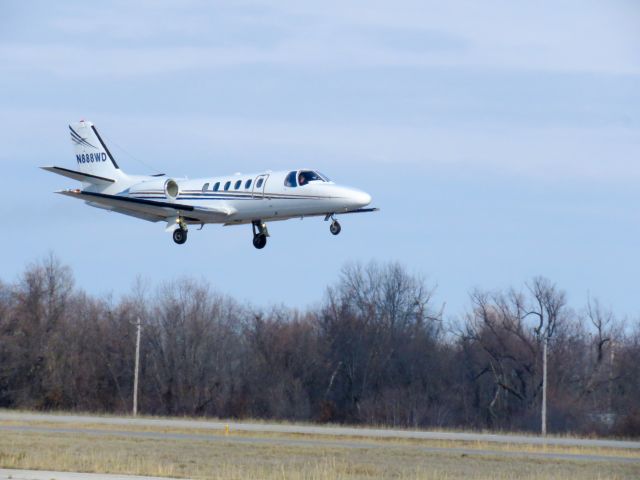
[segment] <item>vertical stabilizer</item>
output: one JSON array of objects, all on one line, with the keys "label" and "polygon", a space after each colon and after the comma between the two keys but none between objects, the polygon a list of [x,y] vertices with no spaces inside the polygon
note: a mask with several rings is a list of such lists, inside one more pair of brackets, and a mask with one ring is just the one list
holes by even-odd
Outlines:
[{"label": "vertical stabilizer", "polygon": [[122,173],[118,165],[92,123],[84,120],[69,125],[71,139],[74,145],[74,151],[79,171],[92,175],[116,179],[121,177]]}]

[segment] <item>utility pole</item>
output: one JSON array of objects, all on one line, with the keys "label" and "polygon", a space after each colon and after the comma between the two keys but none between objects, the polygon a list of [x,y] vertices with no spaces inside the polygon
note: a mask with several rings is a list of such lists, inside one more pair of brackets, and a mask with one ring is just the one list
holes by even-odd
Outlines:
[{"label": "utility pole", "polygon": [[547,359],[548,337],[548,327],[544,330],[543,345],[543,370],[542,393],[542,399],[541,422],[541,432],[542,436],[546,436],[547,432]]},{"label": "utility pole", "polygon": [[613,400],[612,402],[613,394],[613,383],[614,371],[613,371],[615,356],[615,341],[611,339],[610,346],[610,360],[608,380],[608,416],[613,412]]},{"label": "utility pole", "polygon": [[134,384],[133,395],[133,416],[137,416],[138,391],[139,369],[140,342],[141,332],[141,321],[138,316],[136,325],[137,327],[136,345],[135,360]]},{"label": "utility pole", "polygon": [[548,359],[548,346],[550,338],[554,331],[561,316],[562,308],[566,305],[565,297],[565,293],[556,289],[555,285],[551,284],[548,280],[542,277],[537,277],[529,288],[534,298],[534,303],[531,311],[526,312],[524,316],[533,315],[538,318],[538,325],[533,329],[537,338],[542,340],[543,369],[542,388],[541,423],[541,435],[546,437],[547,431],[547,409]]}]

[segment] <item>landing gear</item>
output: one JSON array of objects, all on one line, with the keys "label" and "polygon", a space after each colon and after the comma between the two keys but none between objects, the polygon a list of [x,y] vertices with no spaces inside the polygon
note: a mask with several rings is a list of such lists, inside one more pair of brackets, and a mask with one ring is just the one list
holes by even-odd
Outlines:
[{"label": "landing gear", "polygon": [[258,234],[253,237],[253,244],[256,249],[261,249],[265,247],[267,242],[267,237],[263,234]]},{"label": "landing gear", "polygon": [[175,243],[180,245],[184,244],[187,240],[187,230],[180,228],[178,228],[173,231],[173,239]]},{"label": "landing gear", "polygon": [[261,249],[265,247],[267,242],[267,238],[269,235],[266,224],[261,221],[252,221],[253,237],[253,246],[257,249]]},{"label": "landing gear", "polygon": [[188,228],[187,224],[182,217],[177,217],[175,220],[178,226],[173,232],[173,239],[175,243],[180,245],[184,244],[187,240],[187,236]]},{"label": "landing gear", "polygon": [[333,213],[330,213],[325,215],[325,221],[327,221],[331,219],[332,221],[330,225],[330,230],[331,234],[336,235],[338,235],[341,231],[341,226],[337,220],[335,218]]}]

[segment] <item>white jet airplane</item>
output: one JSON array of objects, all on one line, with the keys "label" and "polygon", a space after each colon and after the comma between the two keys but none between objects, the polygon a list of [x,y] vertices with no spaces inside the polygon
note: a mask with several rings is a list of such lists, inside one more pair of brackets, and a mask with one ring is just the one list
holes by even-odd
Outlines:
[{"label": "white jet airplane", "polygon": [[83,188],[58,191],[63,195],[84,200],[88,205],[155,222],[167,221],[167,231],[172,232],[175,243],[184,244],[187,239],[188,225],[201,225],[217,223],[225,225],[253,224],[253,246],[259,250],[265,246],[269,235],[266,222],[311,216],[324,216],[326,222],[331,218],[330,231],[334,236],[340,233],[341,227],[335,218],[336,214],[371,212],[379,209],[365,207],[371,203],[371,196],[363,191],[338,185],[317,171],[310,169],[300,169],[276,172],[268,171],[261,173],[197,179],[168,178],[163,174],[147,176],[129,175],[121,170],[92,123],[86,120],[69,126],[71,139],[74,144],[78,170],[49,166],[40,168],[83,182]]}]

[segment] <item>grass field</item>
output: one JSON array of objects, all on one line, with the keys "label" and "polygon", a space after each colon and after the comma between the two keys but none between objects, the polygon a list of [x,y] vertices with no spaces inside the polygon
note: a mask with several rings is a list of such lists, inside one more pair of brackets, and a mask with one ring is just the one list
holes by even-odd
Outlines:
[{"label": "grass field", "polygon": [[[640,478],[640,464],[611,461],[564,460],[531,456],[541,453],[618,456],[624,458],[638,458],[638,451],[619,449],[538,446],[534,445],[494,444],[482,442],[433,441],[317,436],[313,435],[234,432],[192,430],[185,428],[126,427],[91,423],[73,425],[74,432],[60,432],[46,431],[62,425],[48,422],[23,422],[2,420],[0,427],[12,428],[26,426],[40,431],[24,431],[0,430],[0,466],[6,468],[45,469],[68,471],[103,472],[191,478],[234,479],[360,479],[383,478],[412,479],[512,478],[525,479],[630,479]],[[173,438],[162,438],[167,434],[174,434]],[[132,437],[127,433],[134,433],[142,436]]]}]

